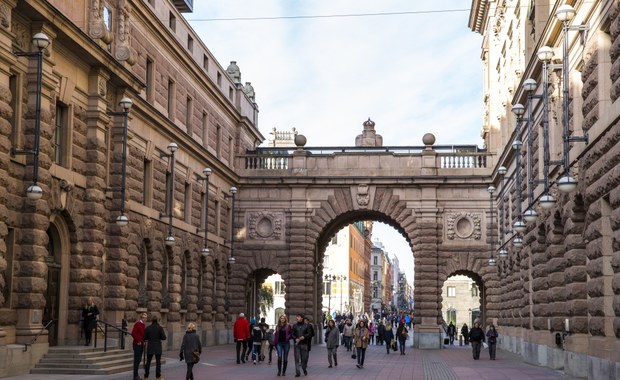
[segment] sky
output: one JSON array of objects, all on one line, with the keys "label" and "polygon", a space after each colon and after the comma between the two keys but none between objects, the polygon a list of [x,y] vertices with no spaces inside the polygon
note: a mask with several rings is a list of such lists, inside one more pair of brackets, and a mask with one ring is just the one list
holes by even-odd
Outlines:
[{"label": "sky", "polygon": [[[423,134],[434,133],[437,145],[470,144],[482,146],[480,135],[483,114],[481,45],[482,37],[468,29],[470,1],[441,0],[430,2],[403,0],[260,0],[211,0],[194,2],[194,11],[184,15],[224,69],[234,60],[241,70],[242,82],[252,82],[259,108],[259,129],[267,140],[273,127],[286,132],[293,127],[307,138],[307,147],[328,146],[353,146],[357,135],[363,131],[362,123],[370,117],[375,123],[375,129],[383,138],[383,146],[421,146]],[[397,255],[412,282],[413,255],[405,239],[391,227],[377,224],[373,236],[383,242],[389,252]]]}]

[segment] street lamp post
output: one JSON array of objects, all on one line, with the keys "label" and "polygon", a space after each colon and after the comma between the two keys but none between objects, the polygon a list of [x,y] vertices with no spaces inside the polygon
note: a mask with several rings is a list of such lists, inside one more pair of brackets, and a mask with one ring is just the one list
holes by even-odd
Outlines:
[{"label": "street lamp post", "polygon": [[171,247],[175,246],[175,239],[173,235],[172,225],[173,215],[174,190],[175,160],[175,153],[178,149],[178,145],[172,141],[167,147],[169,154],[163,153],[161,157],[168,157],[170,161],[170,171],[169,186],[167,196],[167,205],[168,229],[167,235],[165,238],[165,245]]},{"label": "street lamp post", "polygon": [[121,173],[121,183],[120,188],[121,196],[120,215],[115,219],[115,223],[121,227],[128,225],[129,219],[125,212],[126,184],[126,171],[127,149],[128,118],[129,112],[133,103],[130,98],[125,97],[120,100],[119,104],[121,107],[122,111],[118,112],[108,112],[109,115],[114,116],[123,116],[123,122],[122,144]]},{"label": "street lamp post", "polygon": [[11,149],[12,155],[21,155],[25,154],[33,156],[33,172],[32,183],[27,190],[27,196],[29,199],[36,200],[42,197],[43,190],[38,184],[39,157],[40,147],[40,138],[41,110],[43,58],[44,50],[49,46],[50,42],[48,36],[43,33],[37,33],[32,37],[32,42],[36,47],[38,51],[30,52],[14,52],[15,56],[37,57],[36,88],[35,111],[34,147],[30,150],[23,150]]}]

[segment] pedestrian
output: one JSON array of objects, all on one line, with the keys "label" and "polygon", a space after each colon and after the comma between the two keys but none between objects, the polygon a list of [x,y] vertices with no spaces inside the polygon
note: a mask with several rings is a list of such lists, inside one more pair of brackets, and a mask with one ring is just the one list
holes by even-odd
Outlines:
[{"label": "pedestrian", "polygon": [[309,332],[309,339],[306,341],[308,346],[308,352],[310,352],[311,351],[312,341],[315,335],[315,330],[313,325],[308,317],[304,317],[304,323],[308,326]]},{"label": "pedestrian", "polygon": [[266,332],[266,338],[268,346],[268,364],[272,364],[272,353],[274,349],[274,330],[273,328],[269,328]]},{"label": "pedestrian", "polygon": [[288,356],[290,348],[290,341],[292,338],[292,328],[288,321],[287,317],[283,314],[279,317],[274,334],[274,346],[275,344],[278,360],[278,367],[277,376],[284,376],[286,371],[287,367]]},{"label": "pedestrian", "polygon": [[[236,344],[236,363],[239,364],[242,362],[245,363],[246,354],[246,350],[248,350],[248,340],[250,337],[250,329],[248,321],[245,317],[244,313],[240,313],[238,317],[233,326],[233,337]],[[241,352],[241,347],[243,349]]]},{"label": "pedestrian", "polygon": [[304,316],[301,314],[297,314],[296,319],[297,323],[292,326],[292,337],[294,340],[294,350],[296,377],[300,377],[301,369],[307,376],[308,350],[308,345],[306,342],[310,336],[309,326],[304,323]]},{"label": "pedestrian", "polygon": [[469,339],[471,343],[472,347],[472,351],[474,360],[479,360],[481,347],[483,342],[485,341],[485,334],[478,322],[474,322],[474,326],[469,332]]},{"label": "pedestrian", "polygon": [[371,322],[368,324],[369,336],[369,344],[374,344],[374,340],[376,329],[375,323]]},{"label": "pedestrian", "polygon": [[449,341],[450,345],[454,345],[454,341],[456,333],[456,328],[453,322],[450,322],[450,323],[447,329],[447,333],[449,338]]},{"label": "pedestrian", "polygon": [[354,345],[356,349],[357,368],[362,369],[364,364],[365,354],[366,349],[368,345],[369,337],[369,331],[364,320],[360,320],[357,325],[354,331]]},{"label": "pedestrian", "polygon": [[377,330],[377,335],[376,344],[379,345],[383,345],[384,336],[385,332],[385,325],[384,325],[382,320],[380,320],[378,321]]},{"label": "pedestrian", "polygon": [[138,369],[142,359],[144,346],[145,321],[147,317],[147,313],[142,313],[138,321],[134,325],[131,333],[133,340],[133,344],[132,344],[134,353],[133,364],[133,374],[134,380],[140,380],[138,373]]},{"label": "pedestrian", "polygon": [[196,325],[193,323],[189,323],[185,334],[182,341],[180,355],[185,361],[187,366],[186,376],[186,380],[194,380],[193,373],[193,368],[194,364],[199,362],[200,358],[201,350],[201,343],[199,338],[196,332]]},{"label": "pedestrian", "polygon": [[489,352],[490,358],[490,360],[495,360],[496,358],[496,350],[498,334],[493,324],[491,324],[486,334]]},{"label": "pedestrian", "polygon": [[154,355],[155,356],[156,364],[156,380],[162,380],[161,371],[162,341],[166,340],[166,335],[164,329],[159,325],[157,316],[153,316],[151,319],[151,325],[145,328],[144,340],[147,345],[147,356],[145,366],[145,373],[144,378],[148,380],[151,361]]},{"label": "pedestrian", "polygon": [[262,335],[263,337],[261,343],[260,357],[259,360],[260,362],[264,361],[267,354],[268,347],[269,345],[267,333],[269,329],[269,325],[265,322],[265,318],[263,316],[260,320],[260,326],[263,334]]},{"label": "pedestrian", "polygon": [[343,327],[343,343],[346,348],[346,351],[351,351],[352,349],[352,343],[354,331],[354,327],[350,319],[347,318]]},{"label": "pedestrian", "polygon": [[387,354],[389,354],[391,349],[392,349],[392,343],[394,336],[392,325],[392,324],[388,322],[388,323],[385,324],[384,339],[386,344],[386,348]]},{"label": "pedestrian", "polygon": [[96,327],[97,316],[99,315],[99,311],[92,297],[89,297],[87,303],[82,310],[82,314],[83,328],[85,339],[85,346],[89,346],[91,342],[92,332]]},{"label": "pedestrian", "polygon": [[263,331],[259,323],[258,325],[255,320],[251,320],[255,323],[251,323],[252,327],[252,334],[251,332],[252,340],[252,360],[254,365],[256,365],[258,360],[259,362],[260,360],[261,349],[263,337]]},{"label": "pedestrian", "polygon": [[325,336],[325,342],[327,347],[328,361],[329,365],[328,368],[332,368],[332,364],[337,367],[337,350],[339,346],[340,334],[339,330],[336,326],[334,320],[330,319],[328,322],[326,331]]},{"label": "pedestrian", "polygon": [[399,346],[400,351],[400,355],[405,355],[405,350],[406,342],[408,338],[408,330],[404,322],[399,322],[399,324],[397,328],[397,338]]},{"label": "pedestrian", "polygon": [[464,340],[464,344],[467,345],[469,344],[469,331],[468,327],[466,323],[464,323],[461,329],[461,335],[462,335]]}]

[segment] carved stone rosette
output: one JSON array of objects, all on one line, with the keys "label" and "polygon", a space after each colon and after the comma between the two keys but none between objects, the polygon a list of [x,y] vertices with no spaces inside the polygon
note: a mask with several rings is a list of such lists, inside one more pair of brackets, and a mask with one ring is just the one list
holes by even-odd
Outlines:
[{"label": "carved stone rosette", "polygon": [[248,219],[248,238],[251,240],[280,240],[282,237],[282,221],[283,217],[281,213],[268,212],[264,211],[257,211],[253,212],[249,212]]},{"label": "carved stone rosette", "polygon": [[456,213],[448,213],[446,220],[446,235],[449,240],[480,240],[482,236],[481,229],[481,213],[463,212],[458,212]]}]

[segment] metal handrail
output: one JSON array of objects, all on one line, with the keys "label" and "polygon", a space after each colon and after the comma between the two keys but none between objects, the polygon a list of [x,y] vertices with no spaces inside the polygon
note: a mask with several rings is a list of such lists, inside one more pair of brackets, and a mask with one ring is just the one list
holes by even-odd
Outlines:
[{"label": "metal handrail", "polygon": [[[122,327],[120,328],[108,322],[101,320],[97,320],[96,323],[97,329],[101,329],[100,323],[104,325],[104,326],[102,331],[104,335],[104,352],[107,352],[108,330],[110,328],[119,332],[120,349],[125,349],[125,336],[130,334],[126,327],[127,327],[127,322],[123,319],[122,323]],[[94,347],[97,348],[97,334],[95,334],[94,341]]]},{"label": "metal handrail", "polygon": [[24,346],[23,352],[27,352],[28,346],[32,346],[38,338],[50,325],[56,321],[56,320],[53,319],[49,321],[48,322],[39,332],[32,340],[30,343],[25,343]]}]

